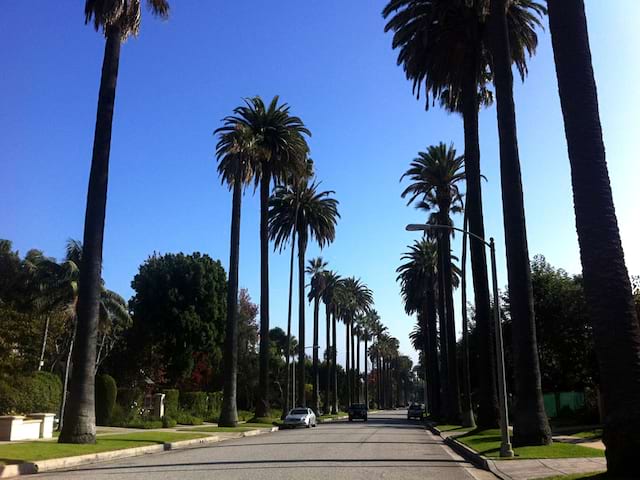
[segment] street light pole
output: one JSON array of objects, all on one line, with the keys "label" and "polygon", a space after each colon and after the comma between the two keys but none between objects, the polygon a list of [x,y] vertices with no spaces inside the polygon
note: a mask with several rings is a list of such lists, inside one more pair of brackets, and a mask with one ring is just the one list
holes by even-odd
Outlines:
[{"label": "street light pole", "polygon": [[513,457],[514,455],[510,441],[509,434],[506,377],[504,363],[504,355],[502,329],[500,318],[500,306],[498,294],[498,288],[495,246],[494,240],[491,236],[489,243],[483,238],[469,231],[452,226],[433,224],[410,224],[406,226],[406,231],[424,231],[432,229],[442,229],[455,230],[474,238],[480,241],[490,249],[492,276],[494,303],[494,317],[496,341],[496,351],[498,371],[498,390],[501,424],[501,440],[500,457]]}]

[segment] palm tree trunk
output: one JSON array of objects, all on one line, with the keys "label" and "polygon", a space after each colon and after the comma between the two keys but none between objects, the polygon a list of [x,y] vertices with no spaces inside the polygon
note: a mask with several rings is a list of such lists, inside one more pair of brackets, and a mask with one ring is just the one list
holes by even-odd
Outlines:
[{"label": "palm tree trunk", "polygon": [[237,405],[238,344],[238,295],[239,273],[240,230],[242,192],[242,184],[241,169],[237,168],[234,174],[234,181],[232,207],[232,217],[230,247],[229,277],[227,297],[227,319],[225,339],[225,355],[224,359],[225,367],[223,372],[224,382],[223,399],[218,424],[223,427],[234,427],[238,424]]},{"label": "palm tree trunk", "polygon": [[426,319],[426,325],[428,333],[428,341],[429,357],[428,367],[431,372],[431,413],[434,418],[439,418],[442,412],[440,392],[440,386],[441,382],[438,361],[437,336],[437,322],[435,294],[433,278],[427,280],[426,303],[425,311]]},{"label": "palm tree trunk", "polygon": [[347,392],[347,407],[351,404],[352,400],[351,391],[350,351],[350,330],[349,332],[350,323],[347,319],[345,322],[345,331],[346,353],[345,362],[346,368],[345,368]]},{"label": "palm tree trunk", "polygon": [[365,369],[364,376],[364,395],[365,405],[369,408],[369,402],[368,379],[368,338],[369,337],[365,336],[364,341],[364,371]]},{"label": "palm tree trunk", "polygon": [[330,334],[331,336],[331,323],[330,306],[325,304],[326,333],[326,384],[325,401],[324,410],[325,414],[331,413],[331,384],[332,356],[331,351],[332,351]]},{"label": "palm tree trunk", "polygon": [[446,306],[446,322],[447,324],[446,335],[448,363],[449,419],[452,424],[458,424],[461,420],[461,409],[460,396],[459,377],[457,363],[457,344],[456,340],[452,284],[452,272],[451,257],[450,234],[447,232],[443,234],[443,250],[444,248],[443,262],[444,286]]},{"label": "palm tree trunk", "polygon": [[260,329],[259,372],[258,398],[256,405],[256,417],[267,417],[269,413],[269,362],[270,358],[269,337],[269,247],[268,224],[269,215],[268,208],[270,192],[271,176],[267,162],[264,162],[262,176],[260,184],[260,247],[261,263],[260,267],[261,281],[260,304]]},{"label": "palm tree trunk", "polygon": [[440,404],[443,408],[441,414],[449,416],[450,408],[450,390],[449,361],[447,335],[446,306],[446,300],[444,278],[444,248],[442,244],[443,235],[438,235],[437,243],[438,245],[438,261],[437,284],[438,317],[439,321],[439,346],[441,374],[441,399]]},{"label": "palm tree trunk", "polygon": [[379,408],[384,408],[383,404],[382,391],[382,369],[381,358],[379,350],[379,341],[378,343],[378,350],[376,356],[376,368],[377,390],[377,400]]},{"label": "palm tree trunk", "polygon": [[50,321],[50,316],[46,314],[43,336],[41,351],[37,371],[41,371],[44,364],[44,358],[46,350],[46,346],[48,337],[48,333]]},{"label": "palm tree trunk", "polygon": [[[496,372],[491,315],[490,293],[487,268],[486,247],[480,240],[470,238],[470,250],[475,306],[475,317],[478,341],[478,416],[477,421],[478,427],[485,429],[498,428],[499,422],[499,413]],[[468,220],[468,230],[481,238],[485,238],[482,201],[479,137],[477,82],[474,64],[468,67],[470,71],[462,88],[465,148],[466,210]]]},{"label": "palm tree trunk", "polygon": [[305,368],[306,364],[305,351],[305,266],[306,239],[299,231],[298,240],[298,284],[299,302],[298,349],[299,364],[297,373],[298,377],[298,402],[299,406],[306,406],[306,396],[305,392],[306,382]]},{"label": "palm tree trunk", "polygon": [[318,367],[319,359],[319,344],[319,297],[315,297],[314,307],[313,354],[313,392],[312,407],[316,415],[320,416],[319,381],[319,365]]},{"label": "palm tree trunk", "polygon": [[[285,387],[285,392],[283,405],[282,420],[287,415],[290,409],[289,402],[290,397],[293,392],[293,388],[290,387],[291,379],[291,334],[292,312],[293,280],[294,258],[295,253],[296,231],[294,228],[292,235],[290,262],[289,288],[288,299],[287,332],[287,349],[285,354],[286,360]],[[292,402],[292,406],[296,402]]]},{"label": "palm tree trunk", "polygon": [[604,435],[608,472],[616,477],[631,478],[637,475],[637,453],[640,448],[640,332],[618,228],[606,160],[583,0],[548,0],[549,21],[571,170],[577,230],[583,271],[585,294],[593,328],[600,373],[600,386],[604,410]]},{"label": "palm tree trunk", "polygon": [[101,275],[104,230],[106,211],[108,174],[113,115],[121,45],[121,32],[119,27],[111,26],[107,31],[98,104],[84,228],[82,263],[80,270],[77,315],[77,338],[72,360],[75,367],[72,375],[69,399],[69,407],[65,412],[66,418],[59,439],[60,443],[95,444],[95,392],[94,371],[96,355],[96,343],[100,295],[102,286]]},{"label": "palm tree trunk", "polygon": [[360,363],[361,343],[360,336],[358,333],[356,336],[356,344],[355,342],[357,352],[356,357],[357,366],[356,371],[356,389],[357,395],[356,393],[357,402],[361,404],[362,392],[362,382],[360,370]]},{"label": "palm tree trunk", "polygon": [[354,340],[355,336],[353,330],[353,322],[351,322],[350,329],[350,335],[351,357],[351,381],[350,385],[351,391],[351,399],[353,403],[357,402],[357,395],[355,386],[357,381],[356,373],[355,354],[355,349]]},{"label": "palm tree trunk", "polygon": [[498,126],[500,145],[500,166],[510,307],[512,326],[516,394],[514,413],[514,446],[551,444],[552,439],[547,417],[544,409],[541,386],[541,378],[537,346],[530,267],[527,242],[521,173],[518,149],[510,51],[506,15],[506,0],[491,1],[490,28],[494,81],[496,93]]},{"label": "palm tree trunk", "polygon": [[[463,370],[463,385],[462,424],[465,427],[476,428],[471,398],[471,389],[468,338],[467,302],[466,291],[466,274],[467,252],[467,236],[463,234],[462,243],[461,272],[461,304],[463,335],[462,344],[463,350],[462,354]],[[468,218],[467,211],[465,208],[463,225],[463,229],[467,231]]]},{"label": "palm tree trunk", "polygon": [[338,399],[338,386],[337,363],[337,322],[335,310],[332,305],[332,348],[331,352],[332,358],[332,379],[333,385],[332,392],[333,396],[332,407],[332,413],[337,414],[339,410]]}]

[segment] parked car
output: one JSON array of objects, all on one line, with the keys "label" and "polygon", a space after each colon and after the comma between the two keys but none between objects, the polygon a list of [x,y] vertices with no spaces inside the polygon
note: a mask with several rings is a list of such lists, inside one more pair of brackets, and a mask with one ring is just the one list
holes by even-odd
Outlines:
[{"label": "parked car", "polygon": [[422,420],[426,414],[425,408],[423,404],[414,403],[409,406],[407,413],[407,420],[415,419]]},{"label": "parked car", "polygon": [[283,424],[285,427],[289,427],[294,428],[298,426],[304,426],[308,428],[317,426],[317,420],[316,416],[312,410],[308,408],[304,407],[298,407],[289,411],[284,420]]},{"label": "parked car", "polygon": [[349,421],[353,421],[353,419],[361,419],[366,422],[368,419],[368,409],[366,405],[358,403],[360,404],[351,404],[348,409]]}]

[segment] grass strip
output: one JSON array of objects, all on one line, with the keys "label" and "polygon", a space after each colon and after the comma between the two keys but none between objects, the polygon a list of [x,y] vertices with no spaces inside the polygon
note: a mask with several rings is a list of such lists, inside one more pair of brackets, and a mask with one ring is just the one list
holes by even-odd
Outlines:
[{"label": "grass strip", "polygon": [[126,434],[106,435],[97,437],[96,444],[89,445],[75,444],[59,444],[56,440],[24,442],[0,445],[0,465],[37,461],[119,450],[178,441],[207,437],[208,435],[200,433],[155,432],[138,432]]},{"label": "grass strip", "polygon": [[586,473],[576,474],[564,475],[549,477],[539,478],[534,480],[616,480],[616,478],[607,474],[606,472],[596,472],[594,473]]},{"label": "grass strip", "polygon": [[[555,458],[581,458],[604,457],[604,451],[596,449],[568,443],[555,442],[547,446],[532,446],[518,447],[514,448],[515,457],[522,459]],[[483,455],[489,457],[495,457],[499,459],[501,439],[500,431],[496,429],[479,431],[475,430],[456,437],[457,440]]]}]

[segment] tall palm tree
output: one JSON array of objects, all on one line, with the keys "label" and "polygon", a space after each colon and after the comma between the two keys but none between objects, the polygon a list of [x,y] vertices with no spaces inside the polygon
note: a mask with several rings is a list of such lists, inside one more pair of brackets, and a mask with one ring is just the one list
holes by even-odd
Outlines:
[{"label": "tall palm tree", "polygon": [[[436,100],[448,111],[461,113],[464,121],[466,175],[467,179],[467,205],[470,231],[481,238],[485,238],[482,208],[478,116],[479,107],[492,104],[492,93],[485,87],[491,81],[490,58],[487,42],[487,19],[489,11],[489,0],[390,0],[382,13],[389,20],[384,31],[394,31],[393,48],[399,48],[398,63],[402,65],[408,79],[412,81],[414,92],[418,97],[424,87],[427,109],[431,99]],[[479,351],[479,396],[478,425],[483,428],[497,427],[499,417],[492,335],[492,322],[485,245],[472,238],[470,242],[477,326],[480,340]],[[507,21],[514,56],[522,74],[526,71],[522,46],[531,44],[531,15],[527,7],[531,0],[512,0],[508,2]]]},{"label": "tall palm tree", "polygon": [[278,247],[290,236],[295,228],[298,238],[299,298],[299,322],[298,343],[299,347],[298,394],[301,405],[305,405],[304,391],[305,385],[305,370],[304,366],[305,352],[305,284],[304,280],[306,248],[310,239],[315,239],[321,249],[335,240],[335,229],[337,221],[340,216],[337,209],[338,201],[331,197],[333,191],[318,191],[319,184],[315,182],[309,184],[305,179],[292,185],[278,186],[270,199],[269,208],[269,227],[270,237]]},{"label": "tall palm tree", "polygon": [[267,106],[260,97],[256,96],[245,100],[245,105],[236,108],[233,115],[224,120],[230,125],[238,125],[242,128],[246,128],[254,140],[254,147],[256,152],[254,181],[260,188],[260,252],[261,256],[260,337],[258,401],[256,407],[256,417],[267,417],[269,410],[269,244],[269,202],[272,181],[281,182],[295,174],[305,170],[308,146],[304,137],[311,135],[300,118],[290,114],[290,107],[285,103],[279,104],[279,97],[275,96]]},{"label": "tall palm tree", "polygon": [[513,442],[515,446],[551,444],[551,433],[542,398],[541,377],[537,347],[530,265],[528,250],[520,163],[518,150],[513,85],[512,63],[516,64],[523,79],[526,74],[526,56],[534,54],[537,44],[536,27],[540,26],[540,18],[546,11],[542,5],[532,0],[522,0],[511,5],[510,9],[520,9],[526,21],[520,28],[528,32],[515,38],[510,33],[506,0],[492,0],[490,13],[489,28],[493,78],[496,92],[497,113],[500,150],[500,164],[505,241],[512,324],[516,398],[514,412],[514,431]]},{"label": "tall palm tree", "polygon": [[356,392],[355,396],[358,403],[361,403],[362,393],[362,380],[360,366],[361,340],[363,333],[363,324],[365,320],[365,314],[359,314],[355,320],[355,324],[353,330],[353,337],[355,337],[356,359],[356,366],[355,373],[356,371],[354,386]]},{"label": "tall palm tree", "polygon": [[227,319],[225,335],[225,359],[223,400],[220,413],[219,425],[225,427],[235,427],[238,421],[237,404],[238,320],[237,322],[238,302],[241,205],[243,190],[246,185],[252,182],[255,168],[251,161],[254,157],[254,139],[249,129],[227,119],[224,126],[217,129],[214,134],[219,135],[219,140],[216,147],[216,156],[218,160],[218,171],[222,182],[227,184],[229,188],[233,190],[230,249],[229,278],[227,297]]},{"label": "tall palm tree", "polygon": [[438,260],[437,247],[433,240],[424,238],[416,241],[402,257],[406,262],[400,266],[397,270],[406,312],[410,314],[417,312],[419,316],[419,323],[423,337],[420,343],[424,349],[423,353],[430,403],[430,413],[436,418],[441,414],[440,395],[440,372],[438,360],[436,306],[436,289],[435,280]]},{"label": "tall palm tree", "polygon": [[309,261],[305,272],[311,277],[310,284],[310,290],[308,296],[309,300],[314,302],[313,346],[313,368],[312,377],[313,381],[312,408],[317,415],[319,415],[320,409],[319,378],[319,307],[325,284],[325,272],[328,264],[320,256]]},{"label": "tall palm tree", "polygon": [[[71,384],[70,404],[59,439],[60,443],[95,444],[95,405],[94,376],[97,342],[103,241],[106,209],[108,172],[112,125],[121,44],[128,36],[138,34],[141,14],[140,1],[112,0],[86,0],[85,5],[85,23],[92,23],[96,31],[102,30],[106,39],[98,102],[94,141],[85,215],[83,264],[80,274],[80,286],[78,306],[77,341],[73,355],[75,367]],[[166,0],[148,0],[147,4],[154,15],[164,18],[168,16],[169,6]]]},{"label": "tall palm tree", "polygon": [[373,338],[374,332],[375,332],[380,321],[380,316],[376,310],[371,310],[366,316],[362,324],[362,339],[364,342],[364,366],[365,370],[364,375],[364,395],[365,403],[368,407],[370,402],[369,397],[369,372],[368,367],[369,345]]},{"label": "tall palm tree", "polygon": [[600,385],[604,409],[604,439],[609,474],[623,478],[637,476],[637,453],[640,448],[640,418],[637,414],[640,410],[640,331],[619,233],[608,173],[585,13],[583,0],[548,0],[549,21],[571,170],[577,233],[579,241],[586,300],[589,307],[600,372]]},{"label": "tall palm tree", "polygon": [[[403,198],[409,196],[408,205],[417,202],[418,208],[428,211],[436,211],[430,219],[440,225],[452,225],[450,214],[461,212],[461,196],[458,186],[464,179],[464,157],[456,155],[456,150],[451,146],[447,147],[443,142],[436,146],[429,146],[426,152],[419,152],[402,178],[407,177],[412,182],[402,193]],[[439,275],[441,279],[440,302],[444,302],[445,311],[444,336],[441,331],[441,343],[446,345],[445,353],[447,360],[447,417],[452,422],[459,422],[461,415],[459,384],[457,368],[456,342],[452,287],[452,276],[450,232],[446,230],[440,230],[438,235]]]},{"label": "tall palm tree", "polygon": [[[337,321],[336,316],[335,293],[342,281],[341,277],[333,271],[325,270],[324,274],[324,288],[322,294],[322,300],[325,305],[325,309],[327,336],[327,361],[331,368],[327,368],[327,380],[326,401],[325,412],[331,410],[331,414],[336,414],[338,410],[337,361],[337,341],[336,327]],[[331,341],[329,338],[329,331],[331,331]]]}]

